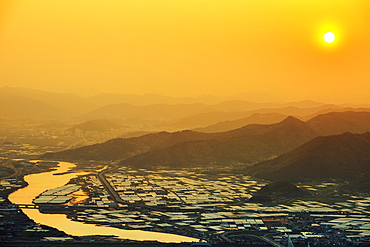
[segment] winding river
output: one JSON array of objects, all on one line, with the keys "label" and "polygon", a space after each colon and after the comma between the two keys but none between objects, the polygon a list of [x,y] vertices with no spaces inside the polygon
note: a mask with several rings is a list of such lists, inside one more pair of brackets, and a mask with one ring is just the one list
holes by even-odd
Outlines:
[{"label": "winding river", "polygon": [[[127,239],[143,241],[147,240],[163,242],[196,242],[198,239],[179,235],[139,230],[125,230],[107,226],[101,226],[90,224],[85,224],[80,222],[76,222],[69,219],[63,214],[43,214],[35,209],[21,209],[28,217],[36,222],[36,223],[56,228],[70,235],[76,236],[99,235],[114,235],[122,239]],[[59,165],[56,170],[48,172],[28,175],[24,178],[28,185],[27,187],[18,190],[9,195],[9,200],[15,204],[32,204],[32,200],[46,190],[62,186],[69,182],[73,178],[84,173],[63,173],[68,171],[76,165],[66,162],[59,162]],[[56,173],[63,174],[61,175],[52,175]]]}]

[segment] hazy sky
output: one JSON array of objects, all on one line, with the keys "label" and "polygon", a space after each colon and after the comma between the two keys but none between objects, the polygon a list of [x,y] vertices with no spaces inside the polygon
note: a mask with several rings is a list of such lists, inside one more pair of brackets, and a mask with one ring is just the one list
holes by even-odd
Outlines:
[{"label": "hazy sky", "polygon": [[[264,91],[285,99],[304,99],[308,98],[329,102],[341,101],[370,102],[370,1],[366,0],[0,0],[0,86],[19,86],[61,92],[74,92],[87,95],[100,92],[131,93],[137,94],[154,93],[175,96],[191,96],[205,94],[225,95],[253,91]],[[323,42],[322,35],[330,31],[336,35],[336,40],[330,44]]]}]

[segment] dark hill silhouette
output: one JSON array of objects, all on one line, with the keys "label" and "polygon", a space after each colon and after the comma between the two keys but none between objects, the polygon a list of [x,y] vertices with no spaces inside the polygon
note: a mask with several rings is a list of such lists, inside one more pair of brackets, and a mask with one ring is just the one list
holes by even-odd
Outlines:
[{"label": "dark hill silhouette", "polygon": [[[358,112],[353,114],[343,113],[337,113],[345,115],[344,120],[333,121],[329,121],[325,128],[320,127],[324,125],[318,120],[327,121],[325,116],[317,117],[315,121],[308,123],[293,117],[288,117],[279,123],[267,125],[256,124],[248,125],[238,129],[226,132],[212,133],[204,133],[192,131],[183,131],[171,133],[167,132],[155,133],[133,138],[121,139],[115,139],[108,142],[78,149],[68,150],[62,152],[45,154],[42,158],[53,159],[71,159],[122,160],[121,164],[139,167],[152,167],[159,166],[178,167],[220,164],[225,165],[238,163],[241,164],[251,164],[275,157],[283,154],[292,150],[317,136],[324,134],[326,128],[331,134],[337,125],[341,125],[341,121],[353,121],[360,119],[359,123],[354,123],[352,130],[366,130],[370,131],[370,126],[365,120],[370,117],[369,113]],[[127,148],[117,148],[121,145]],[[103,150],[110,154],[105,154]],[[108,146],[112,146],[111,150]]]},{"label": "dark hill silhouette", "polygon": [[116,138],[103,143],[91,145],[74,149],[66,150],[60,152],[54,153],[47,153],[39,157],[43,159],[64,160],[77,160],[81,161],[96,160],[118,160],[127,158],[145,151],[148,149],[147,147],[134,142],[128,139]]},{"label": "dark hill silhouette", "polygon": [[[86,152],[90,155],[90,159],[107,159],[111,160],[116,159],[125,159],[136,154],[140,154],[150,151],[157,150],[155,156],[156,158],[169,156],[168,160],[173,160],[174,163],[181,162],[178,156],[184,157],[183,164],[191,161],[186,157],[194,157],[209,149],[209,151],[203,154],[210,157],[204,159],[203,163],[217,159],[221,159],[226,161],[230,158],[223,159],[223,157],[232,157],[233,162],[240,160],[240,156],[244,157],[242,161],[248,163],[263,159],[289,150],[312,138],[316,133],[309,127],[304,131],[305,123],[291,116],[280,123],[271,125],[248,125],[242,128],[226,132],[216,133],[203,133],[188,130],[170,133],[168,132],[161,132],[133,138],[123,139],[118,138],[105,143],[90,146],[94,151],[89,151],[89,146],[71,150],[67,150],[56,153],[49,153],[42,156],[42,158],[53,159],[86,159],[87,155],[81,154]],[[111,155],[104,155],[102,151],[98,151],[99,145]],[[126,146],[127,150],[123,149],[116,149],[120,145]],[[149,164],[154,162],[159,163],[159,161],[152,159]],[[159,149],[169,148],[168,150],[159,151]],[[110,145],[114,147],[109,151]],[[288,140],[283,140],[286,135]],[[293,139],[289,137],[295,135]],[[113,151],[118,153],[113,155]]]},{"label": "dark hill silhouette", "polygon": [[41,156],[41,158],[46,159],[78,160],[120,160],[145,152],[156,149],[165,148],[181,142],[185,142],[193,140],[200,140],[204,139],[215,138],[213,135],[205,133],[201,133],[190,131],[182,131],[173,133],[165,132],[153,133],[137,137],[127,138],[118,138],[102,143],[83,147],[75,149],[66,150],[54,153],[47,153]]},{"label": "dark hill silhouette", "polygon": [[293,184],[288,182],[280,181],[276,181],[261,188],[256,194],[264,194],[278,196],[291,197],[295,197],[309,195],[310,193],[299,188]]},{"label": "dark hill silhouette", "polygon": [[370,172],[367,172],[359,177],[358,179],[350,181],[349,184],[344,186],[339,189],[346,192],[353,192],[355,191],[365,193],[370,193]]},{"label": "dark hill silhouette", "polygon": [[[194,141],[186,143],[179,143],[176,145],[135,156],[123,161],[122,164],[141,167],[164,166],[177,167],[203,165],[211,164],[252,163],[260,161],[287,152],[321,134],[323,134],[323,130],[318,131],[315,127],[320,121],[308,123],[303,122],[293,117],[289,117],[280,123],[268,125],[248,125],[238,129],[226,132],[219,133],[217,138],[210,140]],[[358,119],[370,118],[370,114],[359,112],[352,114],[342,113],[349,118],[354,119],[358,116]],[[370,130],[370,125],[365,121],[361,120],[352,130],[356,130],[356,128]],[[340,120],[331,122],[333,128],[328,128],[330,134],[336,126],[341,124]],[[319,117],[316,119],[323,119],[324,122],[326,117]]]},{"label": "dark hill silhouette", "polygon": [[258,191],[254,193],[252,198],[250,198],[249,202],[269,202],[274,200],[278,200],[290,198],[299,198],[311,195],[308,191],[299,188],[293,184],[288,182],[280,181],[275,181],[263,187]]},{"label": "dark hill silhouette", "polygon": [[267,161],[254,165],[249,172],[255,176],[271,180],[278,180],[283,179],[287,181],[319,180],[332,178],[341,179],[356,179],[362,174],[370,172],[370,133],[358,134],[352,134],[348,132],[340,135],[326,136],[318,137],[300,146],[295,149],[272,160]]},{"label": "dark hill silhouette", "polygon": [[249,164],[266,159],[272,156],[281,154],[309,140],[318,134],[312,128],[301,121],[293,117],[289,117],[277,124],[267,125],[248,125],[242,128],[236,130],[209,135],[217,137],[212,139],[179,143],[164,149],[160,149],[134,156],[126,160],[122,161],[121,165],[129,165],[137,167],[152,167],[159,166],[178,167],[217,164],[222,164],[245,163]]}]

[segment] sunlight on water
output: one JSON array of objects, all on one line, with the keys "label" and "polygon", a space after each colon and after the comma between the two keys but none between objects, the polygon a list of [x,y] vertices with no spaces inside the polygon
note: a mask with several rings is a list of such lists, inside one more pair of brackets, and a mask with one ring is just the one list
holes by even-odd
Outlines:
[{"label": "sunlight on water", "polygon": [[[50,226],[58,229],[68,234],[77,236],[96,235],[114,235],[122,239],[145,240],[151,240],[163,242],[191,242],[198,241],[198,239],[188,237],[179,235],[146,231],[138,230],[124,230],[112,227],[98,226],[90,224],[86,224],[69,220],[64,214],[43,214],[34,209],[22,209],[23,212],[37,223]],[[61,175],[54,175],[52,174],[66,172],[76,165],[66,162],[60,162],[57,170],[38,174],[26,175],[25,180],[29,185],[9,195],[9,200],[15,204],[32,204],[33,199],[46,190],[62,186],[69,182],[74,177],[85,174],[86,173],[69,173]]]}]

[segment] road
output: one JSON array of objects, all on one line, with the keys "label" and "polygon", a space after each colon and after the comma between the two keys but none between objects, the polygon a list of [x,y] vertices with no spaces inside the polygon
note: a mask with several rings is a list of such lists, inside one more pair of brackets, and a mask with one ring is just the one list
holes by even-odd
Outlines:
[{"label": "road", "polygon": [[106,173],[113,170],[114,168],[110,169],[106,169],[100,172],[99,172],[97,176],[100,181],[107,191],[108,193],[115,202],[123,204],[126,204],[126,202],[120,198],[120,197],[111,185],[106,179],[104,175]]},{"label": "road", "polygon": [[1,179],[7,179],[17,177],[21,175],[21,171],[18,170],[18,169],[11,165],[5,164],[0,164],[0,166],[13,171],[13,173],[12,174],[5,177],[0,178]]}]

